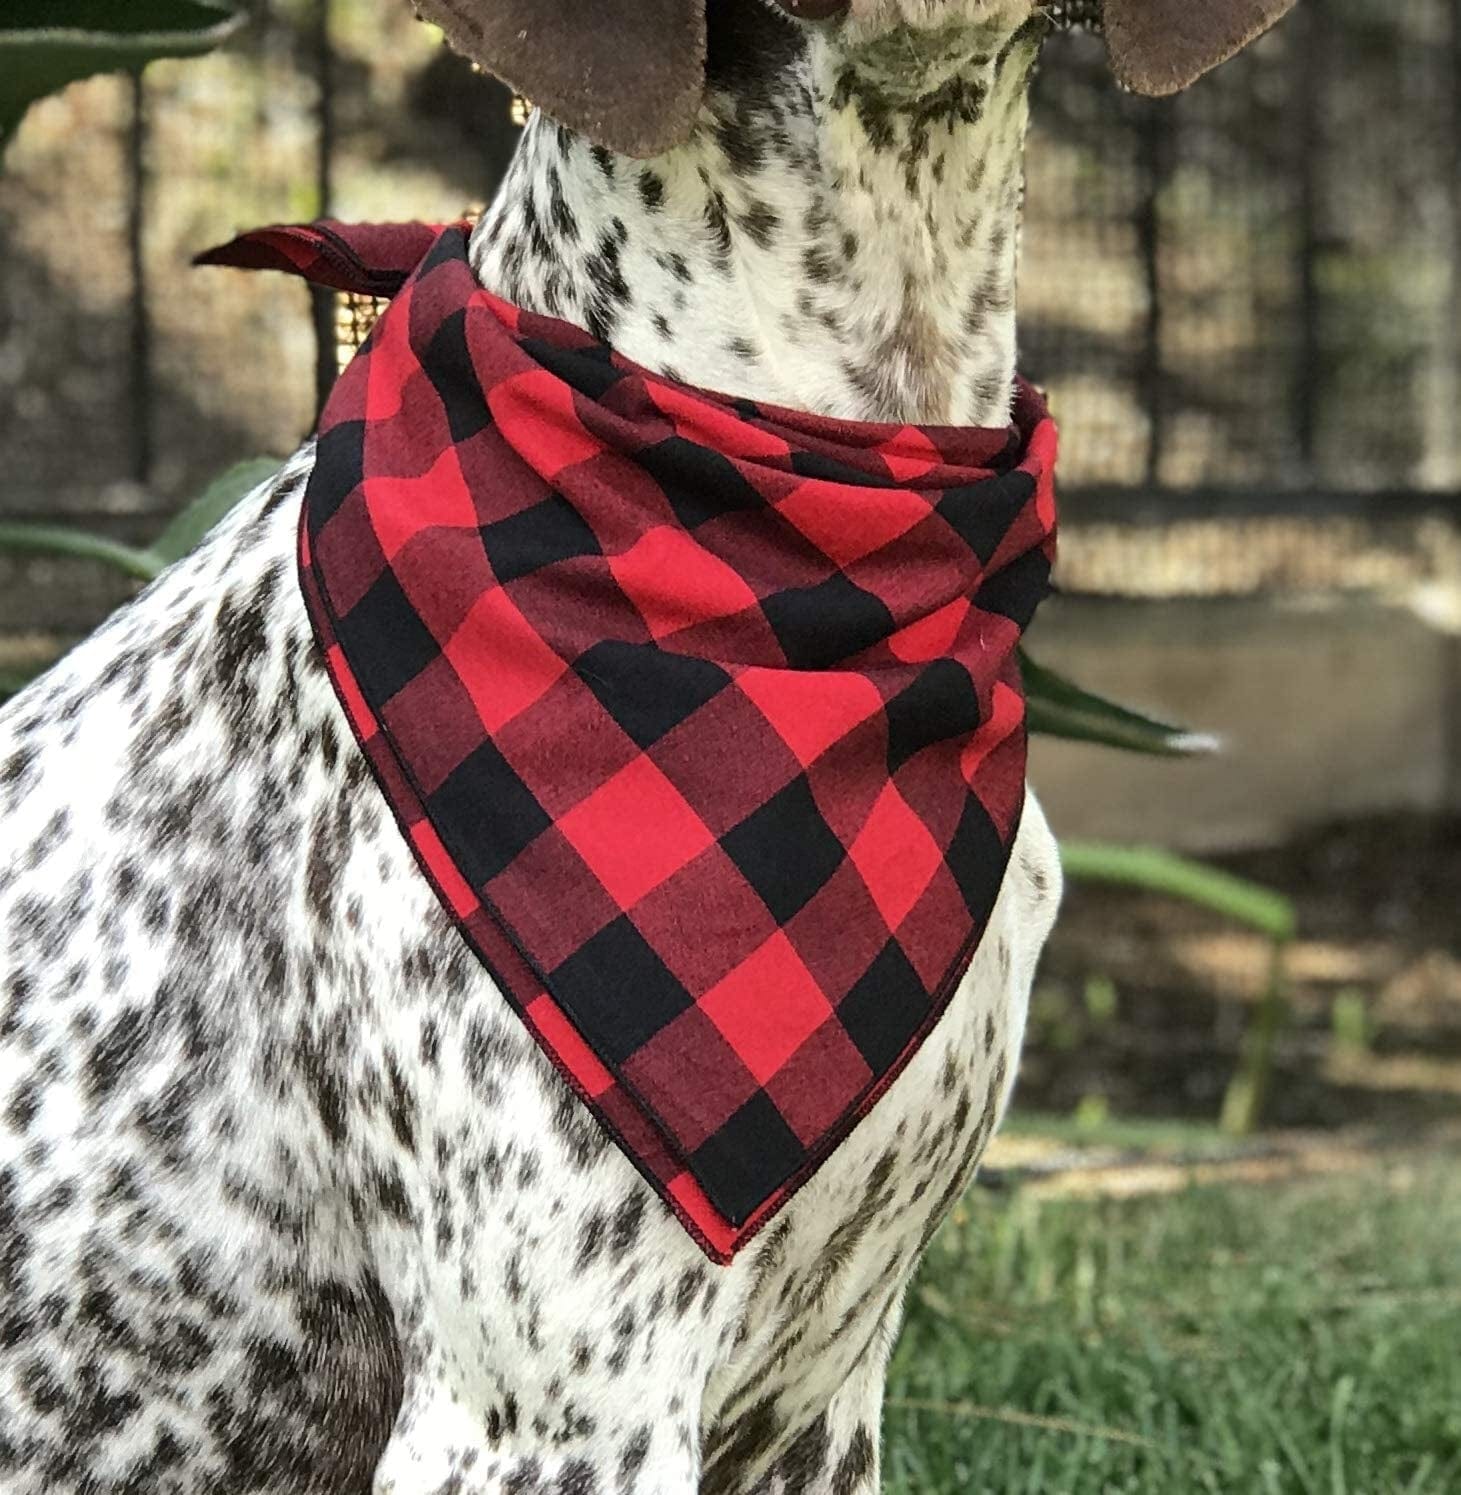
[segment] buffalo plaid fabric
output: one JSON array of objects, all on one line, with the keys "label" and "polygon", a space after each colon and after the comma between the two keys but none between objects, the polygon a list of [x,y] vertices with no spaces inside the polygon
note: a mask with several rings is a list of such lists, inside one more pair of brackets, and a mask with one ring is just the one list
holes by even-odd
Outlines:
[{"label": "buffalo plaid fabric", "polygon": [[561,1072],[714,1261],[728,1261],[867,1113],[935,1024],[968,966],[1000,887],[1023,805],[1026,731],[1015,645],[1047,588],[1054,543],[1055,429],[1035,391],[1022,386],[1012,428],[987,430],[842,423],[695,390],[643,371],[572,326],[521,311],[483,291],[469,267],[465,228],[350,231],[336,225],[249,238],[210,258],[274,263],[394,298],[325,407],[301,525],[300,574],[310,614],[343,709],[422,868],[470,944]]}]

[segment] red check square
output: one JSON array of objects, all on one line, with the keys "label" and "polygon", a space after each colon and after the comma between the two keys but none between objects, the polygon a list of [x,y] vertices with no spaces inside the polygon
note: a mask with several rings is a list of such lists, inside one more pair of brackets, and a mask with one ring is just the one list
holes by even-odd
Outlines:
[{"label": "red check square", "polygon": [[889,637],[888,646],[898,659],[906,663],[922,663],[952,654],[960,629],[971,610],[971,603],[965,598],[957,598],[950,603],[908,624]]},{"label": "red check square", "polygon": [[568,667],[541,638],[502,589],[485,591],[443,651],[466,687],[487,731],[493,732],[540,699]]},{"label": "red check square", "polygon": [[365,500],[376,538],[386,558],[393,558],[405,543],[419,536],[423,530],[456,529],[475,532],[479,524],[475,505],[466,487],[455,447],[449,444],[426,473],[420,476],[399,477],[377,476],[364,485]]},{"label": "red check square", "polygon": [[515,453],[550,484],[562,472],[601,453],[604,444],[585,430],[572,389],[546,370],[539,369],[502,380],[489,389],[486,399],[498,426]]},{"label": "red check square", "polygon": [[877,687],[866,675],[849,671],[807,671],[754,667],[745,669],[736,679],[740,690],[751,699],[805,767],[850,732],[882,710],[884,702]]},{"label": "red check square", "polygon": [[712,833],[660,770],[647,758],[640,756],[562,818],[558,826],[623,910],[632,909],[641,899],[713,843]]},{"label": "red check square", "polygon": [[890,930],[895,932],[943,864],[942,854],[922,820],[913,813],[893,782],[887,783],[880,794],[866,823],[848,851]]},{"label": "red check square", "polygon": [[610,562],[615,580],[636,607],[653,636],[658,639],[699,624],[738,613],[756,606],[756,595],[737,571],[687,534],[662,525],[650,531],[630,549]]},{"label": "red check square", "polygon": [[[367,382],[362,392],[367,438],[371,445],[372,467],[385,467],[402,452],[410,452],[414,445],[399,427],[399,418],[409,401],[417,412],[422,408],[413,395],[429,385],[411,348],[393,340],[378,338],[373,341],[365,366]],[[434,429],[417,435],[421,445],[439,449],[441,444]],[[402,293],[398,306],[409,306],[412,291]],[[431,415],[440,419],[439,406],[431,409]]]},{"label": "red check square", "polygon": [[831,1006],[784,933],[779,931],[701,999],[699,1008],[713,1021],[760,1083],[765,1084],[830,1015]]},{"label": "red check square", "polygon": [[902,489],[867,489],[859,494],[856,525],[849,523],[845,486],[813,478],[777,505],[777,511],[828,557],[844,568],[883,548],[929,518],[932,509],[928,497]]},{"label": "red check square", "polygon": [[791,450],[785,437],[766,430],[696,393],[658,378],[645,379],[644,394],[670,419],[677,434],[689,441],[709,448],[727,457],[763,461],[767,459],[787,461]]}]

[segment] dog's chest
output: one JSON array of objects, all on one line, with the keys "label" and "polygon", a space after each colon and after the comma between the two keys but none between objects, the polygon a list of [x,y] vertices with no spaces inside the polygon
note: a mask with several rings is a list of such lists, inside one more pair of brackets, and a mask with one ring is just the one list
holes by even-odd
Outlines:
[{"label": "dog's chest", "polygon": [[[365,1132],[374,1170],[388,1172],[401,1151],[399,1110],[414,1111],[411,1223],[433,1245],[428,1260],[393,1257],[397,1298],[436,1306],[418,1316],[463,1326],[455,1347],[435,1347],[464,1369],[480,1339],[515,1342],[544,1363],[586,1364],[589,1378],[638,1362],[646,1379],[699,1387],[711,1467],[718,1438],[746,1459],[732,1430],[768,1403],[778,1406],[777,1427],[794,1430],[896,1326],[901,1291],[931,1235],[966,1185],[998,1121],[1013,1083],[1033,966],[1058,900],[1058,864],[1045,820],[1032,801],[1000,902],[957,998],[885,1099],[730,1269],[713,1269],[550,1067],[485,971],[458,941],[397,830],[369,792],[371,810],[350,836],[309,854],[332,869],[334,920],[326,942],[339,956],[317,1000],[349,1014],[340,1026],[372,1035],[354,1051],[359,1073],[350,1090],[373,1116]],[[327,717],[334,710],[318,674],[309,683]]]}]

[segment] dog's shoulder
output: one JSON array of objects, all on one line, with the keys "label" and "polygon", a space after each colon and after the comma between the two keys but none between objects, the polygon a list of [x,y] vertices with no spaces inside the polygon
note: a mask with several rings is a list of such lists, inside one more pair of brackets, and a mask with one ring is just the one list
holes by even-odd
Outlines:
[{"label": "dog's shoulder", "polygon": [[37,820],[49,825],[61,812],[71,834],[172,836],[180,826],[145,822],[181,797],[196,796],[209,770],[254,754],[260,729],[266,742],[272,732],[267,718],[298,697],[296,673],[308,660],[309,633],[293,584],[293,540],[299,500],[313,457],[308,447],[244,499],[200,545],[0,711],[0,816],[8,829],[0,862],[12,877],[20,846],[29,847],[27,872],[39,870],[32,828]]},{"label": "dog's shoulder", "polygon": [[108,995],[137,988],[138,962],[159,968],[207,967],[216,942],[230,931],[277,926],[291,871],[308,847],[306,780],[327,798],[345,756],[334,701],[317,656],[294,575],[294,534],[312,455],[307,448],[240,504],[208,538],[0,713],[0,1021],[16,1022],[17,993],[31,991],[51,1012],[67,992],[86,999],[100,1024],[115,1005]]},{"label": "dog's shoulder", "polygon": [[[307,871],[325,826],[339,843],[338,812],[354,759],[311,635],[293,570],[299,503],[312,460],[307,449],[239,506],[204,542],[0,713],[0,1237],[0,1341],[18,1352],[0,1356],[0,1487],[17,1492],[90,1487],[101,1470],[118,1470],[116,1488],[163,1488],[186,1459],[194,1488],[240,1488],[286,1446],[305,1468],[332,1468],[349,1448],[345,1479],[357,1488],[388,1432],[396,1391],[392,1343],[377,1284],[328,1232],[329,1266],[302,1280],[297,1255],[301,1222],[323,1186],[305,1108],[333,1115],[347,1100],[318,1050],[304,1043],[308,953],[315,948]],[[152,1376],[188,1387],[162,1421],[133,1415]]]}]

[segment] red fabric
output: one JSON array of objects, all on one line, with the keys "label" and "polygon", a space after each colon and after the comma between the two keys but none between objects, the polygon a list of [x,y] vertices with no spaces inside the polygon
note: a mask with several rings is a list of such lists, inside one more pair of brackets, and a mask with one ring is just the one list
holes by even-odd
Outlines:
[{"label": "red fabric", "polygon": [[[840,423],[687,388],[638,369],[572,326],[516,310],[476,284],[460,226],[439,232],[326,405],[301,525],[301,582],[327,666],[351,725],[423,869],[466,938],[562,1073],[713,1259],[727,1262],[870,1109],[936,1023],[969,964],[1001,884],[1024,801],[1025,729],[1015,645],[1047,586],[1054,545],[1054,429],[1036,392],[1022,385],[1013,427],[995,431]],[[336,226],[252,235],[209,262],[278,263],[340,278],[341,241],[356,253],[358,290],[394,277],[424,236],[411,226],[398,245]]]},{"label": "red fabric", "polygon": [[345,225],[326,218],[308,226],[283,226],[253,230],[226,244],[203,252],[193,258],[196,265],[280,270],[336,290],[381,297],[393,296],[429,251],[445,226],[421,223]]}]

